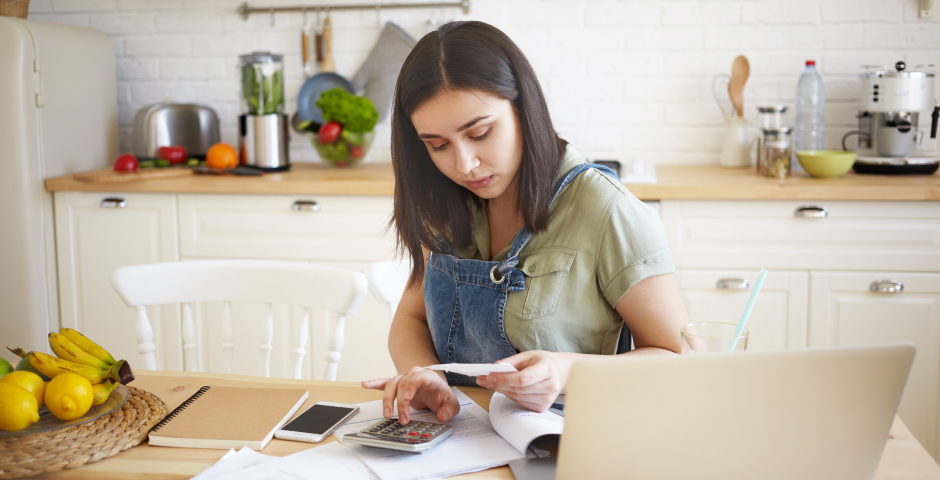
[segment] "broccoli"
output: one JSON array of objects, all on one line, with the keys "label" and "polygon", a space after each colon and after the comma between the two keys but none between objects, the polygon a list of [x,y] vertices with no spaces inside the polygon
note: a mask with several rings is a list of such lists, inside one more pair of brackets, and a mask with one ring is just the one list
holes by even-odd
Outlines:
[{"label": "broccoli", "polygon": [[373,130],[378,120],[378,112],[372,102],[366,98],[353,95],[342,88],[337,87],[323,92],[316,105],[322,112],[325,122],[335,121],[341,124],[344,130],[353,133],[365,133]]}]

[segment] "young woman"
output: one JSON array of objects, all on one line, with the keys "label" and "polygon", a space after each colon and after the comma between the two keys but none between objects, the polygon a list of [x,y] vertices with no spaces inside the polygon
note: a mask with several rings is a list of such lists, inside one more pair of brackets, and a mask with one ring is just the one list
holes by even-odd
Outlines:
[{"label": "young woman", "polygon": [[[676,281],[663,226],[655,212],[632,195],[609,170],[596,169],[556,134],[534,70],[517,46],[499,30],[482,22],[453,22],[421,38],[403,65],[397,84],[392,119],[392,156],[396,183],[394,217],[400,247],[415,260],[409,286],[401,300],[390,331],[389,348],[399,376],[362,382],[365,388],[384,390],[384,416],[390,419],[396,399],[401,423],[408,423],[409,406],[434,410],[444,423],[460,411],[449,385],[478,385],[498,391],[527,408],[543,412],[565,388],[570,367],[580,356],[616,353],[622,325],[629,328],[636,348],[624,355],[671,354],[679,351],[679,328],[689,321]],[[474,377],[430,371],[421,367],[441,363],[498,363],[515,365],[519,372]]]}]

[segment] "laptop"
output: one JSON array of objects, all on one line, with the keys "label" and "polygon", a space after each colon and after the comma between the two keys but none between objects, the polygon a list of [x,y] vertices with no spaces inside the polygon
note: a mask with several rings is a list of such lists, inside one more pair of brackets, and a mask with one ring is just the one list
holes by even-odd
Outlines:
[{"label": "laptop", "polygon": [[728,480],[779,479],[873,479],[916,352],[912,344],[688,357],[599,357],[577,362],[570,373],[565,404],[565,426],[557,461],[557,479],[717,479]]}]

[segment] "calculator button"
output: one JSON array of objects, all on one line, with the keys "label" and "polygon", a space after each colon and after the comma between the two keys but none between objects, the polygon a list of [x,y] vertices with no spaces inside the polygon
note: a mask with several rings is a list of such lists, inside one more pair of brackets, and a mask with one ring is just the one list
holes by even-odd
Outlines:
[{"label": "calculator button", "polygon": [[432,435],[428,433],[424,433],[420,435],[422,436],[420,437],[426,438],[430,438]]},{"label": "calculator button", "polygon": [[418,432],[411,432],[407,434],[410,436],[415,436],[419,435]]}]

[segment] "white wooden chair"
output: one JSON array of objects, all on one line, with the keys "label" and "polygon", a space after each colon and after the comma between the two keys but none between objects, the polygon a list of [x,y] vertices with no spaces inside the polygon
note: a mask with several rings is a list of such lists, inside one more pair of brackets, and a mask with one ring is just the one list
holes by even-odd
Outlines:
[{"label": "white wooden chair", "polygon": [[364,272],[368,282],[369,291],[379,302],[386,305],[390,314],[389,321],[393,320],[398,305],[406,287],[412,268],[411,260],[392,260],[390,261],[382,261],[371,264]]},{"label": "white wooden chair", "polygon": [[262,358],[260,376],[270,377],[270,361],[273,338],[273,304],[294,305],[304,307],[302,320],[295,335],[292,364],[294,378],[300,380],[309,332],[310,308],[323,310],[338,317],[331,336],[332,340],[327,356],[326,380],[335,380],[343,346],[345,316],[357,313],[367,291],[366,277],[361,272],[298,262],[250,260],[204,260],[140,265],[119,268],[112,276],[112,285],[125,303],[136,310],[136,337],[144,369],[156,370],[156,361],[152,327],[145,306],[178,303],[182,304],[182,329],[185,371],[197,371],[197,345],[192,302],[223,302],[222,337],[223,373],[232,373],[234,354],[234,332],[231,301],[264,303],[260,349]]}]

